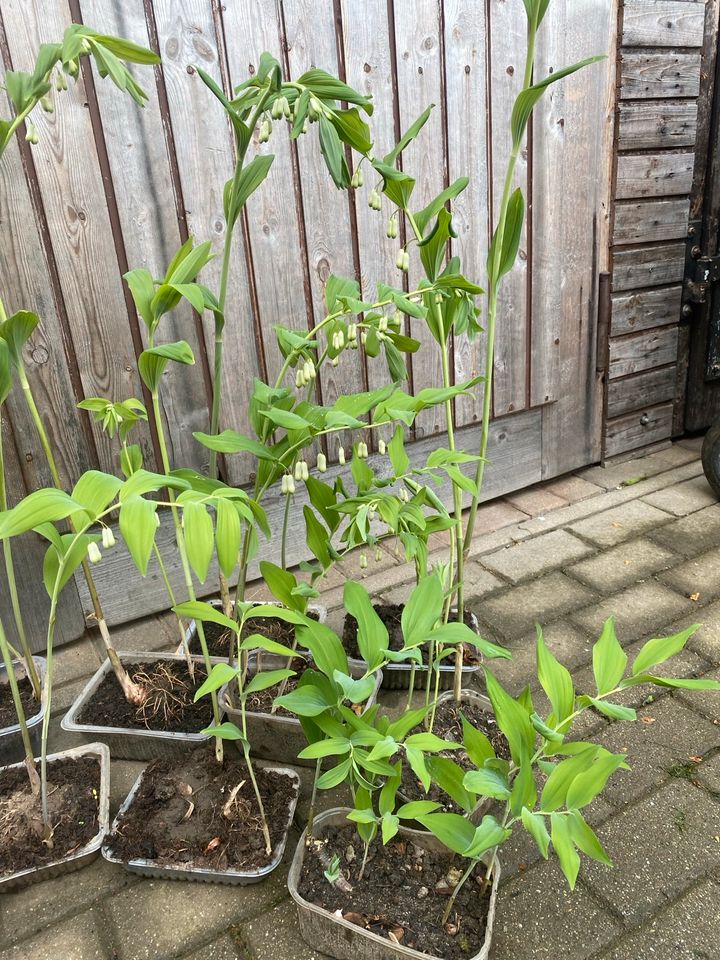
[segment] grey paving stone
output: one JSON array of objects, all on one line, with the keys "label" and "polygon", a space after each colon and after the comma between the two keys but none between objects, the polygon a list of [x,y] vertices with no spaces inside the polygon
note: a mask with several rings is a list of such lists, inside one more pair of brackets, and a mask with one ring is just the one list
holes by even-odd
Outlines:
[{"label": "grey paving stone", "polygon": [[588,862],[583,873],[583,882],[608,902],[629,923],[636,923],[664,908],[695,881],[717,867],[720,862],[720,848],[714,837],[720,833],[720,806],[701,790],[684,781],[674,781],[650,797],[626,809],[600,827],[597,834],[615,865],[612,871],[598,863]]},{"label": "grey paving stone", "polygon": [[[232,934],[228,934],[219,938],[199,949],[183,956],[181,960],[249,960],[247,952],[240,949]],[[292,954],[287,954],[288,957],[292,957]],[[282,957],[284,955],[280,954],[278,956]]]},{"label": "grey paving stone", "polygon": [[464,580],[465,588],[465,595],[473,606],[475,601],[480,600],[490,594],[505,587],[505,582],[486,569],[477,562],[470,560],[466,563]]},{"label": "grey paving stone", "polygon": [[148,764],[138,761],[126,761],[113,759],[110,792],[110,803],[111,817],[114,817],[117,811],[142,771]]},{"label": "grey paving stone", "polygon": [[105,946],[98,920],[93,910],[89,910],[72,919],[60,923],[32,938],[0,952],[0,960],[48,960],[54,958],[65,960],[111,960],[111,954]]},{"label": "grey paving stone", "polygon": [[678,443],[674,443],[669,447],[657,452],[654,456],[657,459],[663,460],[675,466],[677,466],[694,461],[699,461],[699,451],[682,446]]},{"label": "grey paving stone", "polygon": [[696,457],[699,457],[701,453],[704,440],[704,435],[694,437],[685,437],[677,441],[677,445],[694,453]]},{"label": "grey paving stone", "polygon": [[[497,659],[488,663],[488,667],[501,683],[514,695],[518,695],[525,686],[538,687],[536,664],[536,632],[533,630],[521,637],[507,641],[501,641],[513,655],[511,660]],[[556,657],[572,671],[578,666],[589,662],[591,657],[591,643],[584,631],[565,620],[559,620],[543,628],[543,635],[548,646]]]},{"label": "grey paving stone", "polygon": [[652,581],[634,585],[634,586],[599,603],[572,614],[570,618],[594,637],[598,637],[605,621],[609,617],[615,618],[618,637],[624,645],[657,630],[666,634],[668,625],[688,614],[692,606],[691,602],[666,586]]},{"label": "grey paving stone", "polygon": [[583,479],[579,476],[573,475],[569,475],[549,482],[543,488],[570,503],[574,503],[602,493],[604,488]]},{"label": "grey paving stone", "polygon": [[518,509],[502,498],[480,506],[477,512],[474,533],[476,538],[527,519],[528,514]]},{"label": "grey paving stone", "polygon": [[689,597],[695,594],[699,594],[698,601],[703,604],[708,601],[714,599],[720,595],[720,549],[714,549],[697,557],[688,559],[672,569],[661,574],[659,578],[679,592]]},{"label": "grey paving stone", "polygon": [[669,469],[668,461],[661,458],[657,455],[651,455],[604,467],[596,466],[577,472],[580,478],[602,487],[607,490],[613,489],[625,483],[629,480],[652,477]]},{"label": "grey paving stone", "polygon": [[579,885],[571,893],[556,862],[552,860],[540,864],[501,887],[498,899],[492,956],[501,960],[585,960],[594,952],[613,939],[620,929],[616,921]]},{"label": "grey paving stone", "polygon": [[699,782],[707,789],[713,792],[720,799],[720,753],[698,765],[696,769],[695,774]]},{"label": "grey paving stone", "polygon": [[272,911],[240,926],[237,931],[237,937],[252,958],[263,960],[272,957],[296,960],[322,960],[326,955],[320,953],[304,942],[300,935],[295,903],[288,899]]},{"label": "grey paving stone", "polygon": [[715,548],[720,540],[720,505],[716,505],[705,508],[653,531],[651,536],[654,541],[678,553],[688,557],[693,557]]},{"label": "grey paving stone", "polygon": [[640,930],[625,937],[619,945],[604,955],[602,960],[671,960],[712,960],[716,957],[720,940],[720,911],[717,906],[720,901],[720,887],[713,879],[701,883],[678,901],[667,907]]},{"label": "grey paving stone", "polygon": [[606,548],[637,537],[645,532],[668,522],[669,514],[641,500],[631,500],[614,508],[590,516],[569,526],[570,531],[579,535],[600,547]]},{"label": "grey paving stone", "polygon": [[701,476],[667,487],[645,496],[642,500],[678,517],[683,517],[695,512],[700,509],[717,503],[717,498],[711,489],[705,477]]},{"label": "grey paving stone", "polygon": [[543,486],[533,488],[509,494],[505,497],[508,503],[527,514],[534,517],[567,505],[567,500]]},{"label": "grey paving stone", "polygon": [[619,722],[611,724],[598,741],[615,753],[626,753],[630,771],[621,770],[614,774],[603,792],[603,798],[615,804],[622,805],[640,796],[656,785],[671,779],[684,778],[686,766],[692,756],[701,756],[718,745],[719,731],[712,723],[699,717],[674,697],[668,696],[639,710],[637,722]]},{"label": "grey paving stone", "polygon": [[485,601],[482,607],[482,619],[499,634],[509,638],[520,636],[532,629],[536,622],[549,623],[568,612],[585,606],[593,600],[593,595],[585,588],[556,571],[510,589]]},{"label": "grey paving stone", "polygon": [[680,562],[680,558],[667,549],[647,539],[638,539],[629,541],[581,561],[568,568],[567,572],[598,592],[604,594],[614,593],[650,576],[658,571]]},{"label": "grey paving stone", "polygon": [[515,583],[540,575],[555,568],[563,567],[592,553],[593,549],[564,530],[555,530],[543,535],[509,546],[483,558],[484,565]]},{"label": "grey paving stone", "polygon": [[58,686],[87,677],[93,674],[102,663],[102,659],[97,653],[92,643],[88,642],[88,637],[84,636],[77,641],[57,650],[53,658],[53,683]]}]

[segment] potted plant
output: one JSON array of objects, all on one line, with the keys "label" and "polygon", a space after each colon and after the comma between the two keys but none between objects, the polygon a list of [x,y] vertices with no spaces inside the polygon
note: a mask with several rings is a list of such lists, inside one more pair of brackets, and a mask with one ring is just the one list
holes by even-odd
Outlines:
[{"label": "potted plant", "polygon": [[[708,679],[680,679],[657,676],[653,668],[681,652],[697,625],[670,637],[650,640],[642,647],[626,676],[627,656],[617,640],[612,620],[608,620],[592,651],[596,690],[590,694],[577,693],[570,673],[552,656],[539,630],[537,645],[537,676],[552,708],[545,717],[537,713],[528,690],[514,699],[486,668],[487,691],[499,726],[511,748],[509,760],[498,756],[489,740],[477,731],[466,744],[474,765],[463,778],[464,789],[499,803],[496,813],[486,813],[478,825],[458,813],[439,812],[431,802],[397,805],[397,785],[388,779],[380,791],[356,792],[354,808],[323,812],[309,824],[298,845],[289,878],[289,889],[296,903],[302,937],[316,949],[341,960],[409,956],[443,958],[462,955],[486,959],[489,952],[499,871],[499,848],[517,829],[526,829],[546,859],[552,846],[572,890],[580,867],[580,853],[607,865],[611,862],[582,813],[617,770],[628,769],[625,756],[573,735],[573,723],[589,708],[617,721],[634,721],[636,712],[613,699],[635,685],[654,684],[671,688],[720,690],[720,682]],[[409,843],[402,822],[409,809],[432,836],[414,835]],[[371,854],[360,859],[347,855],[354,828],[355,824]],[[330,751],[334,741],[328,735],[325,749]],[[350,767],[338,782],[351,776]]]}]

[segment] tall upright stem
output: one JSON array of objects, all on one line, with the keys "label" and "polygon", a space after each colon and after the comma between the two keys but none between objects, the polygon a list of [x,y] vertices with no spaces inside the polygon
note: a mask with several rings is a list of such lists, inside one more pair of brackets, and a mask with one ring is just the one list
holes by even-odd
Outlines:
[{"label": "tall upright stem", "polygon": [[[13,663],[3,623],[0,619],[0,653],[6,671],[20,731],[26,758],[26,763],[34,769],[34,762],[33,751],[29,735],[25,713],[23,707]],[[31,785],[35,788],[31,776]]]}]

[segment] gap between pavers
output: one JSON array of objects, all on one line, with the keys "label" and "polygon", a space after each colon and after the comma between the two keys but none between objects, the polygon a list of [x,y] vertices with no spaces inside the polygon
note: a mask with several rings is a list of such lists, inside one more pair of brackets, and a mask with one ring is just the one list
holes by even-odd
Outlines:
[{"label": "gap between pavers", "polygon": [[716,547],[720,539],[720,503],[698,511],[688,516],[674,521],[658,529],[651,531],[650,536],[654,541],[677,553],[690,558],[703,554]]},{"label": "gap between pavers", "polygon": [[699,510],[717,503],[717,498],[710,487],[704,475],[700,476],[666,487],[647,495],[642,499],[646,502],[678,517],[686,516]]}]

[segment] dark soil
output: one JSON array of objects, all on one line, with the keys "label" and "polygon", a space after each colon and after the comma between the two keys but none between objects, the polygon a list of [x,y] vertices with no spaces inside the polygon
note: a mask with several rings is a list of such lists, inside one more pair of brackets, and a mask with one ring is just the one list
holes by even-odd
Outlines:
[{"label": "dark soil", "polygon": [[76,851],[94,838],[98,831],[98,808],[100,784],[100,765],[98,759],[83,757],[51,761],[48,766],[48,802],[49,820],[53,829],[52,848],[43,841],[43,825],[39,798],[32,795],[28,776],[24,767],[0,772],[0,877],[58,860]]},{"label": "dark soil", "polygon": [[[461,702],[459,712],[454,700],[448,700],[438,705],[432,731],[443,739],[459,743],[463,742],[463,732],[460,712],[476,728],[487,736],[497,756],[503,759],[510,760],[510,751],[506,737],[500,730],[493,714],[481,709],[479,705],[468,702]],[[442,790],[433,782],[427,795],[409,765],[403,764],[402,794],[409,800],[428,799],[443,804],[443,809],[448,812],[465,813],[462,809]],[[465,770],[473,769],[473,764],[464,749],[441,751],[440,756],[449,757]],[[426,759],[432,765],[432,757]]]},{"label": "dark soil", "polygon": [[[295,636],[295,626],[275,617],[259,617],[247,619],[242,634],[242,640],[252,634],[256,633],[291,647]],[[234,646],[234,634],[220,625],[208,621],[204,626],[205,637],[210,656],[227,658],[232,654],[233,658],[237,655]],[[200,642],[196,632],[190,644],[190,651],[194,656],[202,653]],[[311,613],[307,615],[314,618],[315,614]]]},{"label": "dark soil", "polygon": [[126,729],[152,729],[170,732],[196,733],[213,722],[210,696],[193,703],[194,692],[208,676],[203,666],[196,664],[194,681],[190,677],[185,661],[152,660],[127,666],[131,679],[147,688],[149,697],[140,708],[126,701],[113,671],[108,672],[80,715],[79,722],[96,726],[120,727]]},{"label": "dark soil", "polygon": [[442,916],[451,888],[447,881],[457,882],[459,861],[451,854],[431,853],[402,838],[396,838],[384,847],[378,838],[371,845],[363,879],[358,881],[363,849],[362,843],[353,827],[333,827],[328,830],[329,835],[323,858],[326,862],[334,853],[340,857],[342,872],[353,889],[351,893],[344,893],[325,879],[323,862],[311,846],[307,849],[299,884],[299,893],[308,901],[334,913],[340,911],[345,919],[405,947],[446,960],[460,960],[474,955],[481,949],[485,933],[489,894],[481,895],[481,885],[485,875],[482,868],[467,881],[459,893],[446,926],[442,925]]},{"label": "dark soil", "polygon": [[[0,687],[0,729],[16,725],[18,721],[9,682],[1,682]],[[31,681],[26,677],[18,678],[18,688],[26,720],[30,719],[40,711],[40,703],[34,699]]]},{"label": "dark soil", "polygon": [[[389,650],[394,651],[401,651],[404,645],[401,624],[401,619],[404,605],[392,604],[375,604],[374,609],[389,631]],[[363,659],[357,641],[358,633],[356,620],[351,614],[346,614],[343,630],[343,645],[348,655],[355,659]],[[474,666],[480,662],[480,657],[477,650],[473,646],[464,645],[463,660],[465,666]],[[472,628],[474,624],[472,614],[466,610],[464,617],[464,623]],[[429,651],[424,647],[421,651],[425,659]],[[456,615],[451,614],[450,621],[457,620]],[[454,664],[454,659],[448,662]],[[425,665],[428,660],[424,659]]]},{"label": "dark soil", "polygon": [[[131,806],[107,841],[114,855],[126,861],[139,858],[148,859],[162,865],[189,866],[213,870],[255,870],[266,866],[273,857],[266,854],[258,806],[246,766],[227,749],[224,764],[218,764],[210,750],[196,750],[183,761],[156,760],[146,768],[141,786]],[[286,775],[256,767],[255,771],[268,822],[273,851],[281,840],[288,826],[289,806],[295,794],[295,784]]]}]

